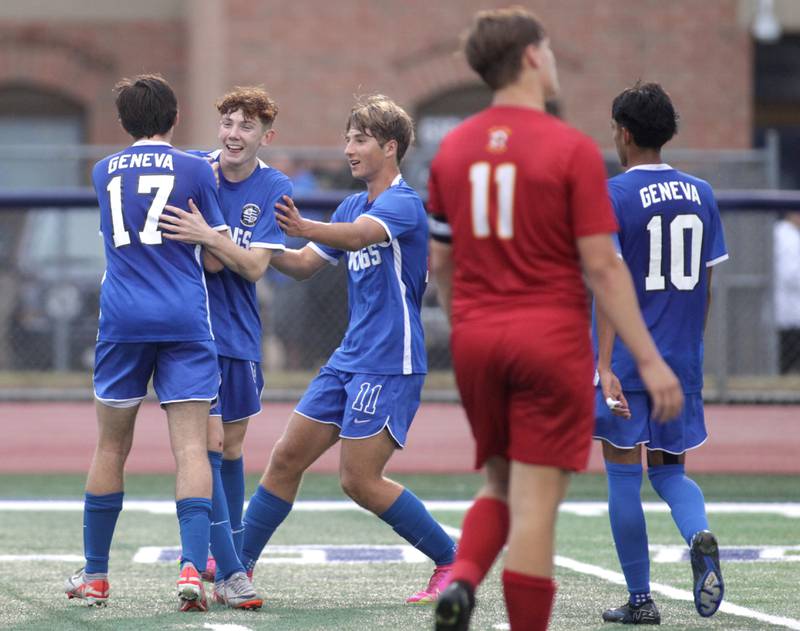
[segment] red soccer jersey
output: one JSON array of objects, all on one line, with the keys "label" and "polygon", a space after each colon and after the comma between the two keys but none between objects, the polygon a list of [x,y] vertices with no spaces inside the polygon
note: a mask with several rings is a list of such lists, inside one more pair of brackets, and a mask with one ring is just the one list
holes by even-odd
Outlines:
[{"label": "red soccer jersey", "polygon": [[464,121],[445,138],[430,168],[428,212],[447,221],[452,231],[454,268],[452,309],[453,323],[539,307],[587,310],[587,301],[576,244],[577,237],[618,231],[609,198],[603,161],[592,140],[549,114],[525,107],[493,106]]}]

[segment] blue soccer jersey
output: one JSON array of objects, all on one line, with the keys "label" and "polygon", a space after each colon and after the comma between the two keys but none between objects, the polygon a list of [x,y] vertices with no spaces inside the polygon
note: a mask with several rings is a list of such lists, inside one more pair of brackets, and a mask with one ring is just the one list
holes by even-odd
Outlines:
[{"label": "blue soccer jersey", "polygon": [[[685,393],[701,392],[703,384],[703,332],[707,304],[708,276],[705,270],[728,258],[719,211],[710,185],[706,182],[676,170],[665,164],[637,166],[609,180],[610,195],[620,228],[618,235],[619,252],[630,270],[644,320],[662,356],[678,377]],[[645,390],[632,356],[621,340],[617,337],[612,356],[612,369],[619,378],[624,390]]]},{"label": "blue soccer jersey", "polygon": [[167,203],[187,210],[190,197],[202,208],[205,219],[214,229],[226,229],[219,205],[216,183],[211,167],[204,160],[175,149],[169,143],[141,140],[124,150],[99,161],[93,169],[93,181],[100,207],[100,225],[106,253],[106,269],[101,286],[98,340],[111,342],[206,341],[213,338],[200,246],[167,240],[158,229],[159,217]]},{"label": "blue soccer jersey", "polygon": [[[285,251],[285,235],[275,220],[275,203],[282,200],[283,195],[291,196],[293,191],[290,179],[281,172],[268,166],[259,160],[255,170],[247,179],[239,182],[228,182],[219,170],[219,197],[225,219],[230,228],[233,240],[244,249],[263,248],[278,251]],[[207,274],[212,319],[219,355],[256,362],[261,362],[261,343],[262,331],[255,284],[226,268],[216,274]],[[218,161],[220,151],[215,151],[209,154],[200,154]]]},{"label": "blue soccer jersey", "polygon": [[426,214],[419,195],[398,176],[391,186],[370,203],[366,192],[348,196],[334,212],[330,222],[353,222],[363,215],[381,224],[388,234],[388,240],[351,253],[314,243],[309,246],[334,265],[343,255],[347,259],[349,310],[349,324],[343,340],[329,360],[328,365],[344,372],[393,375],[427,373],[427,365],[420,312],[422,297],[427,283],[428,227]]}]

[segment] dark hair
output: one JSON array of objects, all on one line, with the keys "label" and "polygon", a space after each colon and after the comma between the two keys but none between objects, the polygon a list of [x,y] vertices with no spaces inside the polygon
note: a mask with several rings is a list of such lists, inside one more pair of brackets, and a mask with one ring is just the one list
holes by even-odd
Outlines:
[{"label": "dark hair", "polygon": [[352,128],[371,136],[375,137],[381,147],[389,140],[394,140],[398,143],[397,154],[398,165],[414,139],[413,121],[408,113],[388,97],[379,94],[359,98],[352,108],[346,123],[345,133]]},{"label": "dark hair", "polygon": [[175,124],[178,110],[176,97],[172,89],[164,78],[157,74],[142,74],[131,79],[125,78],[119,81],[114,88],[117,93],[116,105],[120,121],[124,129],[135,139],[146,138],[167,133]]},{"label": "dark hair", "polygon": [[236,86],[232,91],[224,95],[216,104],[217,109],[222,116],[240,109],[245,118],[252,119],[258,118],[262,124],[268,127],[272,125],[278,113],[278,106],[262,86]]},{"label": "dark hair", "polygon": [[679,117],[669,96],[658,83],[643,83],[637,82],[634,86],[625,90],[614,99],[612,106],[612,119],[630,132],[636,145],[642,148],[659,149],[677,134]]},{"label": "dark hair", "polygon": [[513,82],[519,77],[522,67],[521,61],[523,52],[528,45],[538,45],[546,36],[545,29],[537,17],[530,11],[518,6],[511,8],[481,11],[476,14],[472,27],[467,35],[465,43],[465,53],[469,64],[472,68],[492,90],[498,90]]}]

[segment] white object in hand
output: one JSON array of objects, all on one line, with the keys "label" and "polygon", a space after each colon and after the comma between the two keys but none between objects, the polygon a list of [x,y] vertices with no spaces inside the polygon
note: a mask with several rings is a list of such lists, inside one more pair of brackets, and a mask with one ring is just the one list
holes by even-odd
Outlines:
[{"label": "white object in hand", "polygon": [[614,409],[621,406],[622,405],[621,401],[615,399],[611,397],[607,397],[605,401],[609,409],[613,410]]}]

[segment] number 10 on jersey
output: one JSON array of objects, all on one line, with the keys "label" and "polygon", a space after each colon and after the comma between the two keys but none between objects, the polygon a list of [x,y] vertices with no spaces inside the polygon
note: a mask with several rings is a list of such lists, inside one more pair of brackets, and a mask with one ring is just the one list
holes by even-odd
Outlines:
[{"label": "number 10 on jersey", "polygon": [[499,164],[494,167],[488,162],[483,161],[472,164],[469,170],[469,176],[471,187],[471,213],[473,233],[476,238],[487,238],[492,234],[489,218],[490,196],[490,184],[493,178],[496,185],[496,196],[497,216],[496,233],[498,238],[505,239],[513,239],[513,215],[516,168],[515,164],[508,162]]}]

